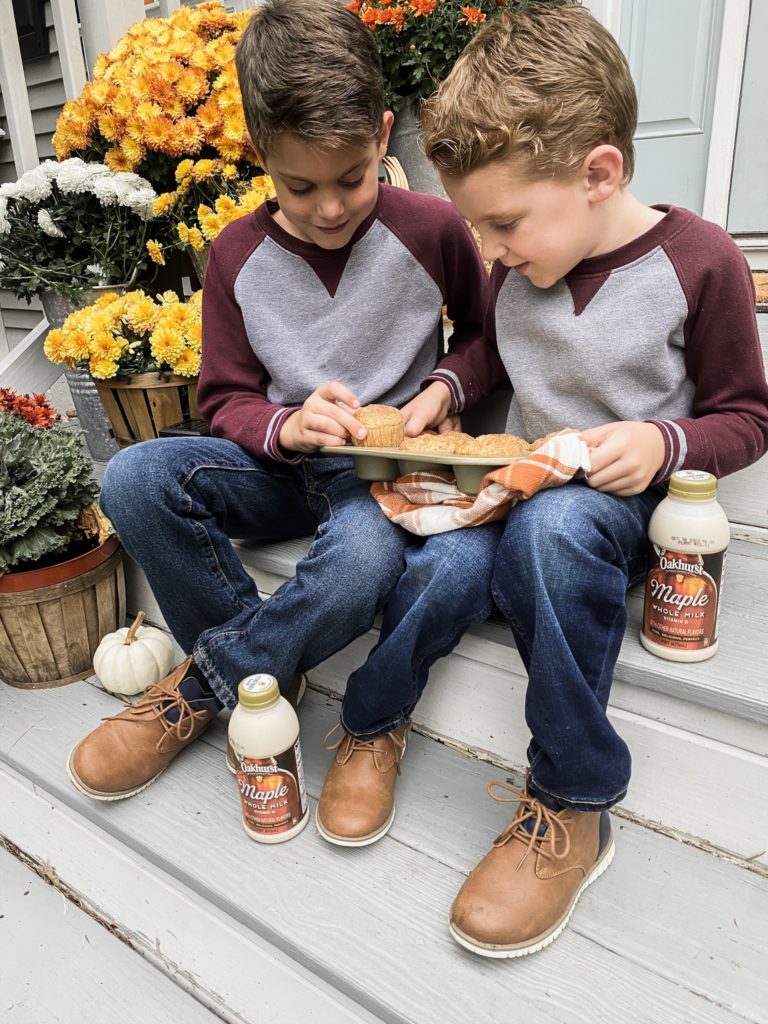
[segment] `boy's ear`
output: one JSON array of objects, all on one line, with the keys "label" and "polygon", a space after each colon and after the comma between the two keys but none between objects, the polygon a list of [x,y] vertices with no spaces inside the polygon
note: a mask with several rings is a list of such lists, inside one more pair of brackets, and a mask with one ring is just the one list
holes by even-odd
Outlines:
[{"label": "boy's ear", "polygon": [[245,129],[245,138],[248,145],[254,154],[260,167],[266,170],[266,167],[262,156],[255,146],[247,128]]},{"label": "boy's ear", "polygon": [[611,145],[603,144],[593,148],[585,158],[582,165],[583,174],[589,200],[593,202],[601,202],[613,195],[616,190],[621,187],[623,175],[623,157],[619,149]]},{"label": "boy's ear", "polygon": [[394,114],[390,111],[385,111],[382,120],[382,125],[379,137],[379,151],[378,153],[379,159],[383,158],[386,154],[390,135],[394,121]]}]

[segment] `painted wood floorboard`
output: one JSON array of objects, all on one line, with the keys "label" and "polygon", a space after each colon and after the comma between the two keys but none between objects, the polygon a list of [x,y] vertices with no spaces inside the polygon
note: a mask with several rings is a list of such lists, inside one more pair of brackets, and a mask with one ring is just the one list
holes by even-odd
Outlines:
[{"label": "painted wood floorboard", "polygon": [[[234,784],[223,762],[224,724],[217,721],[202,740],[179,758],[156,784],[132,800],[99,805],[76,792],[63,772],[67,750],[104,715],[115,712],[116,700],[84,682],[55,691],[25,692],[0,688],[0,762],[25,775],[57,804],[101,829],[106,838],[132,849],[149,871],[165,873],[203,905],[215,907],[248,937],[272,943],[299,965],[381,1020],[419,1024],[496,1024],[499,1020],[545,1018],[552,1024],[590,1024],[605,1017],[626,1024],[768,1022],[765,957],[768,941],[768,879],[616,818],[617,852],[613,867],[583,897],[565,934],[548,950],[519,962],[487,961],[464,952],[451,941],[446,926],[448,907],[464,876],[509,819],[509,811],[487,799],[483,789],[495,770],[425,738],[416,736],[404,762],[395,827],[380,844],[360,850],[340,850],[324,844],[311,824],[296,840],[271,848],[252,843],[241,830]],[[329,756],[321,747],[322,736],[336,721],[338,703],[310,692],[301,710],[302,740],[310,795],[318,797]],[[210,985],[228,968],[212,954]],[[0,831],[13,840],[13,821],[5,819],[0,805]],[[140,893],[140,873],[131,881]]]},{"label": "painted wood floorboard", "polygon": [[216,1024],[220,1019],[41,878],[5,849],[0,848],[0,1019],[7,1024],[129,1024],[141,1021],[163,1024]]}]

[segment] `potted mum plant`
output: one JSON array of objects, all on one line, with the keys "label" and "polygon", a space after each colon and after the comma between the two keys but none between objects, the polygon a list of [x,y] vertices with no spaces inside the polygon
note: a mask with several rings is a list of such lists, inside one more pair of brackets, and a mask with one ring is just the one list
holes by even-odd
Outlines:
[{"label": "potted mum plant", "polygon": [[148,240],[147,248],[153,262],[164,266],[168,252],[186,251],[193,263],[199,280],[202,284],[211,242],[228,223],[254,210],[274,194],[271,178],[264,175],[243,177],[235,164],[218,159],[205,159],[194,161],[188,159],[179,163],[175,172],[176,189],[159,195],[154,204],[155,225],[161,229],[160,238]]},{"label": "potted mum plant", "polygon": [[389,149],[404,167],[411,189],[445,195],[438,176],[423,156],[418,145],[418,112],[421,101],[431,95],[450,71],[461,52],[481,26],[489,19],[537,3],[563,5],[578,0],[476,0],[472,5],[455,0],[353,0],[346,4],[373,32],[382,63],[387,107],[395,112],[396,116]]},{"label": "potted mum plant", "polygon": [[197,418],[196,387],[201,355],[201,291],[194,293],[187,302],[181,301],[175,292],[167,291],[154,298],[139,289],[122,294],[107,293],[90,305],[71,313],[60,328],[49,331],[44,346],[45,354],[53,362],[82,368],[90,374],[105,408],[117,444],[124,447],[137,441],[157,437],[162,428],[186,418]]},{"label": "potted mum plant", "polygon": [[61,320],[57,306],[46,307],[46,300],[51,296],[64,300],[64,309],[72,309],[95,287],[131,283],[150,265],[146,249],[147,223],[152,217],[156,193],[147,180],[133,173],[115,172],[102,163],[87,163],[77,157],[60,162],[48,160],[23,175],[18,181],[0,185],[0,286],[27,301],[36,296],[42,300],[50,322]]},{"label": "potted mum plant", "polygon": [[219,2],[202,2],[194,8],[182,5],[167,18],[146,18],[132,26],[110,51],[95,61],[92,78],[77,98],[66,103],[57,121],[53,144],[58,159],[76,155],[105,162],[114,171],[134,171],[149,179],[159,191],[173,188],[175,166],[182,157],[221,158],[238,166],[243,174],[255,167],[247,140],[242,104],[234,63],[235,46],[252,12],[229,14]]},{"label": "potted mum plant", "polygon": [[101,637],[121,624],[124,616],[124,586],[121,549],[116,536],[96,504],[98,492],[91,463],[83,453],[78,432],[61,425],[57,413],[43,395],[22,395],[0,388],[0,625],[4,641],[0,645],[0,679],[12,685],[33,688],[56,686],[90,675],[93,655]]}]

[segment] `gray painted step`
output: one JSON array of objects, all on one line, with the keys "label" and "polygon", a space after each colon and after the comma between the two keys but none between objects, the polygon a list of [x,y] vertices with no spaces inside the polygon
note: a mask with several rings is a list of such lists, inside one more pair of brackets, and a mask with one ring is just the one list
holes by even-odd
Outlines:
[{"label": "gray painted step", "polygon": [[[16,789],[48,814],[20,814],[13,801],[0,794],[0,832],[51,864],[66,882],[98,898],[103,913],[119,907],[118,923],[125,926],[155,884],[184,895],[183,912],[147,918],[137,941],[159,949],[174,941],[178,967],[204,992],[235,992],[225,1004],[246,1021],[314,1019],[286,1002],[280,1016],[269,1015],[263,1005],[236,1004],[237,971],[247,962],[253,986],[259,986],[262,943],[296,965],[302,983],[308,976],[359,1010],[359,1020],[433,1024],[481,1024],[545,1018],[553,1024],[590,1024],[602,1018],[633,1024],[768,1022],[765,950],[768,946],[768,879],[615,817],[617,852],[613,867],[584,896],[565,935],[546,951],[520,962],[488,962],[463,951],[450,940],[445,924],[449,905],[464,876],[508,820],[508,810],[488,800],[483,789],[496,770],[423,737],[415,737],[404,762],[395,827],[381,843],[361,850],[341,850],[325,845],[311,825],[296,839],[271,849],[251,842],[242,831],[233,781],[223,762],[224,723],[221,719],[144,794],[116,804],[95,804],[74,790],[63,771],[67,751],[99,718],[118,709],[117,701],[85,682],[54,691],[27,692],[0,688],[0,780],[8,794],[17,773],[30,782]],[[322,736],[336,721],[338,703],[311,692],[301,709],[302,741],[310,796],[318,797],[329,757],[322,749]],[[196,951],[184,948],[184,936],[194,932],[197,915],[211,923],[208,956],[189,965]],[[103,875],[117,855],[131,860],[130,876],[110,888]],[[60,836],[76,825],[93,837],[81,851],[63,850]],[[243,956],[220,955],[236,934]],[[316,1021],[356,1019],[318,1012]]]},{"label": "gray painted step", "polygon": [[[768,723],[768,689],[765,684],[765,666],[768,662],[768,635],[765,610],[768,605],[768,544],[733,541],[729,548],[721,611],[719,650],[713,658],[695,665],[661,660],[641,648],[638,637],[642,616],[642,587],[636,587],[628,595],[629,622],[616,672],[616,679],[754,722]],[[285,579],[293,575],[296,562],[306,551],[310,541],[304,539],[254,546],[239,541],[237,548],[243,562],[270,592]],[[514,648],[514,640],[509,629],[502,623],[490,622],[471,629],[468,635],[480,637],[502,648]],[[477,660],[482,660],[482,651],[478,647]]]},{"label": "gray painted step", "polygon": [[0,1016],[5,1024],[133,1024],[137,1021],[150,1021],[154,1024],[212,1024],[222,1020],[65,897],[0,846]]}]

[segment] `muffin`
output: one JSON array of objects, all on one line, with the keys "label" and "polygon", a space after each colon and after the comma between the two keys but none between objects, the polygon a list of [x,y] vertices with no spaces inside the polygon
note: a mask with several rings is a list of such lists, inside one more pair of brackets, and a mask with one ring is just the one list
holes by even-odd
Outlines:
[{"label": "muffin", "polygon": [[469,439],[457,448],[457,453],[464,456],[502,458],[510,458],[522,456],[530,451],[530,446],[528,442],[518,436],[509,434],[487,434]]},{"label": "muffin", "polygon": [[352,435],[351,439],[353,445],[363,447],[386,448],[399,448],[403,442],[404,434],[404,421],[402,415],[398,409],[390,406],[373,404],[361,408],[355,411],[355,418],[366,428],[367,434],[362,440]]},{"label": "muffin", "polygon": [[457,436],[465,437],[469,435],[459,435],[459,432],[447,432],[442,434],[427,432],[414,437],[405,437],[401,446],[403,450],[413,452],[443,454],[456,454]]}]

